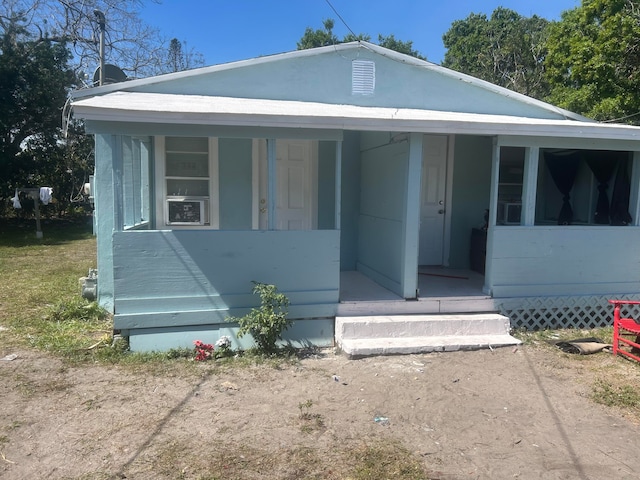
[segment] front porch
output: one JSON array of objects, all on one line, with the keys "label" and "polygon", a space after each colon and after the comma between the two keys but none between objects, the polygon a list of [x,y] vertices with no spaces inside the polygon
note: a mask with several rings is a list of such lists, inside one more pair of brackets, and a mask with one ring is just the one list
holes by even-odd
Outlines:
[{"label": "front porch", "polygon": [[483,293],[484,276],[472,270],[454,269],[438,267],[420,267],[418,277],[419,294],[417,300],[406,300],[376,283],[358,271],[343,271],[340,275],[340,302],[337,308],[337,316],[355,316],[436,314],[494,312],[499,311],[492,297]]},{"label": "front porch", "polygon": [[335,326],[336,344],[344,353],[353,358],[372,355],[419,353],[487,348],[497,346],[518,345],[519,341],[509,335],[510,327],[509,318],[500,314],[492,298],[483,293],[484,276],[469,270],[420,267],[418,283],[420,293],[416,300],[406,300],[387,290],[357,271],[341,272],[340,302],[338,306]]}]

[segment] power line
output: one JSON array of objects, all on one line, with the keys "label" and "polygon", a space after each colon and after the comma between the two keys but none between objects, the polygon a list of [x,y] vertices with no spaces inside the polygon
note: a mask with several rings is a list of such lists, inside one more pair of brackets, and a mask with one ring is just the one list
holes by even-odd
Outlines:
[{"label": "power line", "polygon": [[640,115],[640,112],[639,112],[632,114],[628,115],[618,118],[605,120],[600,123],[611,123],[616,122],[630,118]]},{"label": "power line", "polygon": [[329,0],[325,0],[326,2],[330,7],[345,26],[350,32],[353,36],[357,38],[357,36],[342,17],[340,14],[334,7]]}]

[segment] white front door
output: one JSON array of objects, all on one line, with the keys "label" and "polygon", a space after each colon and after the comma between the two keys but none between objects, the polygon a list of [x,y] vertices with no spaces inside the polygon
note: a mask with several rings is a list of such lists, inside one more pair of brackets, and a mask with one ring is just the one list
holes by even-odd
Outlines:
[{"label": "white front door", "polygon": [[443,265],[443,258],[444,232],[446,204],[446,174],[448,151],[448,137],[444,135],[425,135],[423,143],[423,163],[421,189],[421,214],[419,260],[419,265]]},{"label": "white front door", "polygon": [[[316,205],[314,200],[316,192],[317,163],[315,159],[316,142],[301,140],[287,140],[277,139],[276,144],[276,230],[309,230],[315,228],[317,223]],[[261,228],[266,228],[266,188],[267,180],[266,157],[263,157],[261,168],[260,223]]]}]

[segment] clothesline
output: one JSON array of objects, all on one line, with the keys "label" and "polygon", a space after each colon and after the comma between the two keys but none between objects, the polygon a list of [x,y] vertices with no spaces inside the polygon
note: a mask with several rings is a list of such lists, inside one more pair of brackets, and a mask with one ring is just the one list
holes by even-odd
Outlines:
[{"label": "clothesline", "polygon": [[34,200],[36,224],[36,238],[43,238],[41,227],[39,205],[38,199],[45,205],[48,205],[52,199],[53,188],[44,186],[46,187],[30,187],[16,188],[15,195],[12,199],[14,208],[18,209],[22,208],[19,198],[19,194],[22,193],[26,194],[35,200]]}]

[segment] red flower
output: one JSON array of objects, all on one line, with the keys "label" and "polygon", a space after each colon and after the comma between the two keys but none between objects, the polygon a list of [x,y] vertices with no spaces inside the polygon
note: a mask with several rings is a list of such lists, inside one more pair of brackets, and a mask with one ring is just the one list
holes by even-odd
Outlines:
[{"label": "red flower", "polygon": [[206,344],[199,340],[194,341],[196,357],[195,358],[196,361],[205,361],[212,356],[215,347],[211,344]]}]

